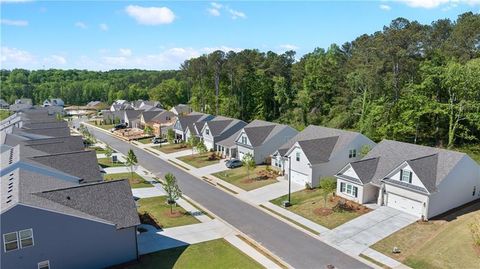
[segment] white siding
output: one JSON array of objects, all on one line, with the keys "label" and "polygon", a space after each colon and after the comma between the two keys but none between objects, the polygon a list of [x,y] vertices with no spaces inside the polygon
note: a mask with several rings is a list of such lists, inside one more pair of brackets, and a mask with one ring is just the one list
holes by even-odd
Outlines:
[{"label": "white siding", "polygon": [[398,187],[387,184],[385,184],[385,189],[386,193],[383,200],[384,200],[385,205],[388,205],[389,194],[391,193],[391,194],[399,196],[416,201],[422,204],[422,212],[419,214],[413,214],[420,217],[422,215],[427,216],[426,211],[426,209],[428,205],[428,196],[423,194],[418,193],[413,191]]},{"label": "white siding", "polygon": [[[291,166],[290,167],[287,160],[285,170],[287,175],[291,169],[292,175],[296,172],[295,178],[302,178],[303,183],[299,182],[297,183],[303,184],[307,183],[312,186],[312,169],[309,165],[308,166],[309,162],[306,156],[302,150],[298,145],[298,143],[296,143],[288,156],[290,156]],[[296,160],[297,153],[301,156],[299,161]]]},{"label": "white siding", "polygon": [[[363,204],[363,195],[364,191],[363,190],[363,186],[358,184],[351,183],[351,182],[340,179],[337,179],[337,186],[336,195],[337,195],[344,198],[361,204],[362,202]],[[349,184],[354,186],[358,188],[357,195],[357,197],[356,198],[350,195],[341,192],[341,183]]]},{"label": "white siding", "polygon": [[[464,156],[451,172],[438,186],[438,191],[431,195],[428,210],[428,218],[430,218],[454,208],[469,202],[480,198],[480,166],[468,156]],[[475,195],[472,195],[474,186],[476,186],[476,191]]]},{"label": "white siding", "polygon": [[400,171],[403,170],[412,172],[412,183],[410,184],[417,186],[424,188],[425,188],[423,184],[411,167],[406,163],[405,164],[399,167],[392,175],[386,177],[392,178],[391,179],[400,181]]}]

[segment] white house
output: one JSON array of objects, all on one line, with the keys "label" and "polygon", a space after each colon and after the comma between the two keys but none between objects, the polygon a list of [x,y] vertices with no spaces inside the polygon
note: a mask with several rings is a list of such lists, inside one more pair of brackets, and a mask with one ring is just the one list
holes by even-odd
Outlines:
[{"label": "white house", "polygon": [[318,126],[310,125],[299,133],[276,151],[272,156],[272,161],[273,165],[282,170],[288,179],[289,175],[292,181],[302,185],[307,184],[310,186],[318,186],[321,178],[328,176],[333,176],[343,167],[348,163],[360,159],[360,152],[363,146],[374,147],[375,143],[365,136],[360,133]]},{"label": "white house", "polygon": [[64,107],[64,101],[62,99],[58,98],[51,98],[53,99],[48,99],[44,100],[42,107],[57,106]]},{"label": "white house", "polygon": [[214,118],[214,116],[212,115],[197,112],[193,112],[187,115],[179,115],[176,120],[173,126],[173,130],[175,131],[176,139],[178,139],[186,141],[190,137],[192,133],[196,133],[195,129],[194,128],[194,123],[208,121]]},{"label": "white house", "polygon": [[192,109],[189,105],[184,104],[180,104],[176,106],[175,106],[169,110],[172,112],[176,115],[178,116],[181,115],[186,115],[194,111]]},{"label": "white house", "polygon": [[337,195],[361,203],[375,203],[395,208],[421,218],[428,219],[469,202],[480,198],[480,166],[466,154],[454,151],[387,140],[383,140],[361,160],[347,164],[337,175]]},{"label": "white house", "polygon": [[214,149],[217,150],[217,142],[229,137],[237,132],[247,125],[247,123],[241,120],[223,117],[219,116],[210,121],[205,122],[200,132],[201,137],[205,145],[208,150]]},{"label": "white house", "polygon": [[238,156],[239,160],[243,158],[245,154],[250,153],[254,158],[257,164],[265,163],[270,156],[282,145],[288,141],[299,132],[289,126],[260,120],[254,120],[243,128],[235,140],[237,146]]},{"label": "white house", "polygon": [[9,109],[12,111],[17,112],[15,111],[20,111],[20,110],[32,108],[32,100],[29,98],[22,98],[20,99],[16,99],[14,104],[10,105]]}]

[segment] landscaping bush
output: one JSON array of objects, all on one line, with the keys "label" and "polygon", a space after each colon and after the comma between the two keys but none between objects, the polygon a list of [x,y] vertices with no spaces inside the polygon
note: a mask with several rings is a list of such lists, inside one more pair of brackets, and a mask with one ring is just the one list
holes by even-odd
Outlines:
[{"label": "landscaping bush", "polygon": [[218,159],[218,157],[216,153],[214,152],[213,152],[209,155],[208,159],[209,161],[213,161]]}]

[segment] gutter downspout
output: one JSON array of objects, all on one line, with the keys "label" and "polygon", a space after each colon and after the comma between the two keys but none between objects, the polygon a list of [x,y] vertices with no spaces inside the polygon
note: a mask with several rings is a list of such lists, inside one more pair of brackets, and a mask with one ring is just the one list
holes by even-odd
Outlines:
[{"label": "gutter downspout", "polygon": [[136,259],[138,262],[140,257],[139,255],[138,244],[137,229],[138,226],[137,225],[135,226],[134,227],[135,242],[136,248]]}]

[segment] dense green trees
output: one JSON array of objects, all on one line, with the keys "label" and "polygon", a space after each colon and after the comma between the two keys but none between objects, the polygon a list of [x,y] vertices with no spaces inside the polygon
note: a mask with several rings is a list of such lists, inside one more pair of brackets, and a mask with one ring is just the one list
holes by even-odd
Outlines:
[{"label": "dense green trees", "polygon": [[385,138],[417,143],[449,147],[479,142],[480,136],[480,21],[480,15],[469,12],[460,15],[455,23],[445,18],[426,25],[400,18],[396,19],[379,31],[369,35],[365,34],[340,46],[335,44],[326,49],[319,48],[295,61],[295,52],[290,51],[280,54],[249,49],[238,52],[224,52],[218,51],[185,61],[178,71],[117,70],[106,72],[43,70],[36,71],[16,70],[1,72],[2,97],[9,101],[19,97],[32,97],[37,103],[48,97],[60,97],[70,104],[81,104],[91,100],[100,100],[110,102],[116,99],[128,99],[149,98],[160,101],[168,107],[180,103],[190,103],[196,111],[223,115],[246,120],[261,119],[289,124],[298,129],[303,129],[308,123],[361,131],[376,141]]}]

